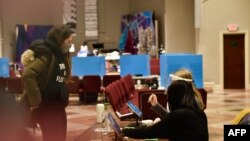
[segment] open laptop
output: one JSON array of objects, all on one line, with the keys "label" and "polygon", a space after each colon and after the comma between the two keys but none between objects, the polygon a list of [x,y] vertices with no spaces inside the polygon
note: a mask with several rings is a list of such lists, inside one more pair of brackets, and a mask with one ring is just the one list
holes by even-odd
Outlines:
[{"label": "open laptop", "polygon": [[148,126],[144,123],[140,122],[142,117],[142,111],[135,105],[130,101],[129,101],[126,103],[129,108],[137,115],[137,118],[136,123],[131,123],[127,126],[130,127],[144,127]]},{"label": "open laptop", "polygon": [[143,116],[142,115],[142,113],[140,109],[130,101],[128,101],[127,104],[127,106],[139,117]]},{"label": "open laptop", "polygon": [[116,133],[118,137],[122,137],[122,132],[119,126],[115,120],[111,113],[108,113],[107,117],[105,118],[107,119],[109,124],[111,127],[112,129],[113,127],[113,129]]}]

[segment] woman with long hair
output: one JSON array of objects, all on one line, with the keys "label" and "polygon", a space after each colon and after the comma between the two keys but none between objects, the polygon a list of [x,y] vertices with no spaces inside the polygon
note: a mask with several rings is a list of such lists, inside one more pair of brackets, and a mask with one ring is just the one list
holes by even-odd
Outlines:
[{"label": "woman with long hair", "polygon": [[197,102],[194,92],[193,86],[192,82],[190,82],[183,80],[176,80],[170,84],[167,90],[167,95],[169,106],[170,112],[159,122],[151,126],[147,127],[140,127],[133,129],[126,129],[126,128],[122,130],[124,135],[129,137],[136,138],[147,138],[145,139],[154,138],[163,138],[168,139],[172,141],[181,141],[185,140],[192,141],[208,141],[208,126],[207,119],[206,115]]},{"label": "woman with long hair", "polygon": [[30,62],[23,64],[26,64],[22,77],[23,82],[24,86],[24,93],[21,101],[26,101],[30,107],[34,114],[41,128],[43,137],[43,141],[66,141],[67,121],[65,108],[68,103],[68,92],[66,86],[67,81],[70,79],[71,73],[71,67],[69,57],[69,49],[72,43],[74,33],[69,26],[63,25],[59,25],[54,27],[49,31],[46,40],[38,40],[34,41],[31,45],[30,51],[34,51],[34,58],[31,62],[29,58],[24,60],[29,60]]}]

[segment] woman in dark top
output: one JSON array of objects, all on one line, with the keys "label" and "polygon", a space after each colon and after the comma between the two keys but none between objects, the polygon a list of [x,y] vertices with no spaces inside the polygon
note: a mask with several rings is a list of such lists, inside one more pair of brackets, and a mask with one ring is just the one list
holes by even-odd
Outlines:
[{"label": "woman in dark top", "polygon": [[30,51],[34,51],[34,59],[27,59],[31,61],[31,62],[23,64],[30,64],[25,67],[22,77],[24,88],[23,96],[21,99],[21,103],[27,103],[30,107],[35,117],[41,128],[43,137],[43,141],[66,141],[67,125],[67,117],[65,109],[68,103],[68,92],[66,84],[70,79],[71,75],[71,67],[69,55],[69,49],[71,46],[73,39],[74,33],[70,27],[65,25],[58,25],[49,30],[46,40],[37,40],[31,43]]},{"label": "woman in dark top", "polygon": [[168,139],[172,141],[181,141],[185,140],[192,141],[208,141],[208,127],[206,114],[204,112],[197,103],[192,86],[193,83],[182,80],[177,80],[172,83],[168,88],[167,93],[169,105],[170,113],[159,122],[151,126],[147,127],[143,127],[132,129],[123,129],[124,136],[135,138],[164,138]]},{"label": "woman in dark top", "polygon": [[[169,76],[172,82],[173,81],[180,80],[184,80],[190,82],[192,82],[192,84],[195,96],[196,102],[199,104],[200,108],[204,110],[205,106],[202,99],[200,92],[195,88],[194,79],[193,81],[193,76],[190,70],[183,68],[178,70],[173,74],[172,74]],[[148,100],[152,106],[151,109],[158,114],[161,119],[165,117],[169,112],[169,108],[167,107],[164,108],[163,106],[158,103],[157,96],[155,94],[151,94],[151,95]],[[167,91],[165,91],[165,94],[167,94]],[[168,103],[167,104],[168,106]]]}]

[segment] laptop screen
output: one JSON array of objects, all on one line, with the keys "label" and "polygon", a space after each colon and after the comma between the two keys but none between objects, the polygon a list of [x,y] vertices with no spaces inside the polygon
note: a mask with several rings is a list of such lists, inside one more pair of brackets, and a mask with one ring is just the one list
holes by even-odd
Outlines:
[{"label": "laptop screen", "polygon": [[143,116],[142,115],[142,113],[140,109],[130,101],[128,101],[127,104],[130,109],[139,117]]},{"label": "laptop screen", "polygon": [[119,126],[111,114],[110,112],[107,116],[107,118],[109,122],[109,124],[120,138],[122,136],[122,132]]}]

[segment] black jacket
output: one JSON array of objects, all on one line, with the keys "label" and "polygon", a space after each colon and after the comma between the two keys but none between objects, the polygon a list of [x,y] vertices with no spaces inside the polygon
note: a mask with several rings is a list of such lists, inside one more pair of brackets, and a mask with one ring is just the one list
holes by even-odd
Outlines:
[{"label": "black jacket", "polygon": [[159,122],[149,127],[142,127],[134,129],[123,129],[123,133],[125,137],[126,136],[134,138],[162,138],[169,139],[172,141],[182,141],[186,140],[191,141],[208,141],[208,127],[207,118],[204,112],[202,111],[196,111],[189,109],[182,108],[184,109],[179,109],[171,112],[163,119]]}]

